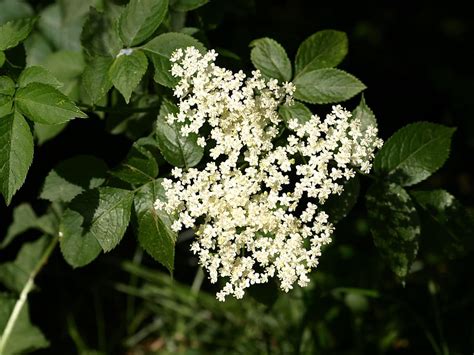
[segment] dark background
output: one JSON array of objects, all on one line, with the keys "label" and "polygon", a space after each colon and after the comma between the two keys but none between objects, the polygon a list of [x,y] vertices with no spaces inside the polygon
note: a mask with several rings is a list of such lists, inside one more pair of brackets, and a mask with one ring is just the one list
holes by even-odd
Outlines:
[{"label": "dark background", "polygon": [[[474,206],[474,177],[471,170],[474,160],[474,112],[473,31],[473,19],[468,3],[450,1],[436,7],[432,2],[414,1],[343,2],[339,1],[266,0],[244,1],[211,0],[210,4],[188,15],[189,24],[198,27],[204,24],[209,48],[226,48],[240,56],[245,68],[250,70],[249,43],[255,38],[270,37],[281,43],[292,60],[298,47],[304,39],[318,30],[331,29],[345,31],[349,39],[349,54],[340,66],[367,84],[365,99],[377,117],[381,136],[386,139],[402,126],[415,121],[428,121],[458,127],[453,140],[451,157],[443,168],[420,186],[428,188],[444,187],[467,206]],[[84,314],[83,326],[95,322],[96,309],[90,306],[92,298],[104,300],[107,323],[112,325],[119,316],[122,299],[110,290],[110,281],[122,278],[113,262],[114,258],[129,257],[136,242],[130,234],[119,247],[106,257],[83,269],[73,272],[62,260],[58,250],[38,280],[42,291],[32,296],[31,310],[34,322],[42,328],[54,346],[41,354],[65,354],[72,345],[63,326],[67,311]],[[43,178],[56,163],[79,153],[99,155],[112,167],[124,157],[132,142],[125,137],[106,134],[103,121],[94,120],[74,120],[60,136],[35,150],[35,158],[25,184],[13,199],[12,206],[34,199],[40,190]],[[474,269],[471,252],[466,258],[433,266],[430,271],[441,285],[443,304],[448,306],[463,298],[464,304],[445,316],[448,341],[456,353],[472,353],[474,334],[473,283],[469,273]],[[359,260],[379,258],[366,231],[354,232],[354,222],[345,222],[339,229],[337,243],[351,245],[360,255],[350,266],[357,269]],[[418,284],[409,282],[405,290],[396,289],[402,298],[423,313],[427,290]],[[398,348],[394,353],[425,354],[431,351],[419,330],[406,328],[412,346]],[[184,247],[179,247],[176,278],[188,281],[189,256]],[[333,267],[327,256],[321,260],[322,272],[332,272],[342,280],[347,277],[344,264]],[[0,235],[4,235],[11,220],[12,210],[0,201]],[[365,217],[364,203],[358,203],[352,215],[355,222]],[[13,257],[22,241],[20,237],[7,251],[7,258]],[[358,278],[364,278],[363,272],[371,272],[369,263],[360,267]],[[357,105],[359,98],[355,98],[346,104],[350,110]],[[224,58],[227,65],[238,67],[243,64]],[[33,206],[39,211],[47,206],[36,201]],[[120,334],[121,329],[110,329],[111,333]],[[39,8],[47,4],[30,2]],[[352,346],[350,342],[345,344],[348,350]],[[427,310],[427,320],[432,317]],[[387,312],[385,320],[391,317]]]}]

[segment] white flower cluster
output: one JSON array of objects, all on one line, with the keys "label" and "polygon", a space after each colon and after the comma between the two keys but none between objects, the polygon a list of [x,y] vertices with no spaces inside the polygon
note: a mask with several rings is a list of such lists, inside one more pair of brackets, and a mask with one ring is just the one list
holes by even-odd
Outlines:
[{"label": "white flower cluster", "polygon": [[[330,242],[333,227],[320,207],[330,195],[342,193],[344,181],[355,176],[354,167],[369,173],[375,149],[383,145],[374,126],[362,131],[360,122],[340,106],[335,106],[323,122],[316,114],[307,122],[301,124],[296,117],[288,122],[289,131],[282,133],[283,121],[277,110],[282,103],[291,104],[294,87],[291,83],[280,84],[275,80],[265,80],[257,70],[248,78],[241,72],[235,73],[215,65],[216,53],[211,51],[204,55],[192,47],[179,49],[172,55],[172,75],[181,79],[173,92],[179,99],[179,113],[167,116],[169,123],[178,122],[182,124],[181,134],[187,135],[192,132],[200,134],[198,144],[208,148],[213,159],[200,170],[193,168],[184,171],[176,167],[172,172],[174,179],[165,179],[163,184],[168,202],[156,201],[155,207],[176,215],[177,219],[171,227],[176,231],[186,228],[195,228],[197,236],[191,250],[198,255],[200,264],[207,270],[213,284],[220,277],[227,281],[216,297],[223,301],[229,294],[241,299],[246,288],[253,284],[265,283],[274,276],[278,277],[282,291],[289,291],[296,282],[302,287],[309,283],[308,272],[317,265],[322,246]],[[210,132],[206,137],[201,134],[205,125]]]}]

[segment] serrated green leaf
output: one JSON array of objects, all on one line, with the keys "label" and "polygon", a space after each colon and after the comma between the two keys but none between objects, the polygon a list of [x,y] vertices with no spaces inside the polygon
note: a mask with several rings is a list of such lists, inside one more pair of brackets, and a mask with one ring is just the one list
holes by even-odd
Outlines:
[{"label": "serrated green leaf", "polygon": [[281,81],[290,81],[292,76],[292,70],[291,63],[284,48],[276,41],[270,38],[262,38],[253,41],[249,44],[252,48],[251,53],[251,60],[254,66],[261,71],[264,76],[277,79]]},{"label": "serrated green leaf", "polygon": [[365,85],[353,76],[341,70],[330,68],[310,71],[298,76],[294,80],[296,90],[294,95],[296,99],[315,104],[320,104],[335,103],[347,100],[356,95],[366,88]]},{"label": "serrated green leaf", "polygon": [[165,193],[161,184],[162,178],[148,183],[140,188],[135,195],[134,202],[135,212],[137,216],[138,230],[138,239],[142,247],[156,260],[166,267],[172,274],[174,267],[175,243],[177,238],[177,234],[171,230],[172,218],[164,211],[158,211],[154,209],[154,202],[158,199],[165,201]]},{"label": "serrated green leaf", "polygon": [[300,102],[295,102],[291,105],[282,105],[279,109],[279,113],[282,117],[284,121],[286,126],[288,126],[288,122],[293,119],[297,120],[299,124],[304,124],[311,119],[312,113],[307,106]]},{"label": "serrated green leaf", "polygon": [[133,192],[121,189],[108,187],[101,187],[96,189],[86,191],[73,200],[64,214],[61,222],[60,231],[62,233],[61,248],[66,261],[75,267],[85,265],[94,259],[100,252],[93,240],[97,241],[103,251],[107,252],[111,250],[120,242],[126,231],[130,218],[131,207],[133,200]]},{"label": "serrated green leaf", "polygon": [[37,143],[40,147],[42,145],[46,142],[52,139],[62,132],[66,127],[68,123],[66,122],[67,123],[52,125],[47,125],[38,123],[34,123],[34,132],[37,142]]},{"label": "serrated green leaf", "polygon": [[361,123],[361,130],[362,132],[366,131],[369,126],[377,127],[377,123],[376,118],[373,112],[367,105],[364,97],[363,94],[360,102],[358,106],[353,110],[351,119],[358,119]]},{"label": "serrated green leaf", "polygon": [[24,69],[21,73],[18,79],[18,86],[21,88],[26,86],[31,83],[41,83],[49,85],[59,89],[62,85],[53,74],[43,67],[37,66],[32,66]]},{"label": "serrated green leaf", "polygon": [[332,30],[324,30],[315,33],[302,42],[298,49],[295,61],[295,71],[297,76],[313,70],[325,68],[331,68],[337,66],[344,58],[347,54],[348,50],[348,44],[347,35],[343,32]]},{"label": "serrated green leaf", "polygon": [[138,185],[147,183],[154,180],[158,174],[158,165],[152,153],[147,150],[146,148],[135,143],[132,147],[124,161],[115,169],[110,173],[114,176],[133,185]]},{"label": "serrated green leaf", "polygon": [[23,288],[26,284],[32,272],[50,243],[50,237],[43,236],[35,241],[23,244],[15,260],[13,261],[0,264],[0,282],[6,286],[9,290],[20,293]]},{"label": "serrated green leaf", "polygon": [[339,195],[331,195],[324,205],[322,209],[328,213],[330,222],[336,224],[341,220],[346,217],[353,208],[358,200],[360,188],[360,183],[359,179],[356,175],[355,177],[343,183],[343,192]]},{"label": "serrated green leaf", "polygon": [[143,42],[151,36],[162,22],[168,10],[168,0],[131,0],[120,17],[119,24],[119,33],[126,47],[134,46]]},{"label": "serrated green leaf", "polygon": [[4,197],[7,205],[10,204],[12,198],[15,193],[23,184],[26,178],[27,173],[33,158],[33,138],[29,127],[26,121],[20,113],[17,112],[0,118],[0,191]]},{"label": "serrated green leaf", "polygon": [[474,249],[474,215],[467,210],[453,195],[444,190],[434,190],[430,191],[413,191],[411,194],[422,210],[421,216],[425,217],[422,232],[426,237],[425,243],[428,249],[435,250],[451,258],[462,256]]},{"label": "serrated green leaf", "polygon": [[2,51],[16,46],[27,37],[33,28],[37,18],[20,18],[22,19],[13,20],[6,23],[0,26],[0,50]]},{"label": "serrated green leaf", "polygon": [[82,76],[82,86],[89,99],[91,104],[95,104],[106,95],[108,91],[112,88],[112,82],[109,77],[109,70],[113,62],[113,59],[109,57],[99,57],[99,56],[91,59],[87,65]]},{"label": "serrated green leaf", "polygon": [[13,96],[15,91],[15,83],[12,79],[7,76],[0,76],[0,95]]},{"label": "serrated green leaf", "polygon": [[177,112],[177,107],[169,101],[165,100],[163,103],[157,120],[156,129],[157,142],[160,150],[164,158],[171,164],[175,166],[188,168],[197,165],[203,156],[203,148],[197,145],[197,134],[190,134],[186,137],[181,134],[180,129],[181,125],[175,121],[172,125],[168,124],[166,117],[168,114]]},{"label": "serrated green leaf", "polygon": [[380,182],[371,186],[366,196],[366,203],[368,211],[369,223],[375,245],[390,267],[395,274],[402,279],[406,277],[417,254],[418,250],[420,230],[420,223],[417,211],[409,195],[401,186],[391,183]]},{"label": "serrated green leaf", "polygon": [[120,16],[120,12],[115,7],[108,3],[106,8],[102,13],[93,8],[91,8],[83,28],[81,36],[81,42],[87,54],[92,57],[99,56],[109,56],[114,58],[124,46],[118,32],[118,20]]},{"label": "serrated green leaf", "polygon": [[56,124],[63,123],[77,117],[87,117],[69,98],[54,88],[48,85],[40,83],[29,83],[26,87],[18,89],[15,98],[15,105],[24,115],[36,122],[46,124]]},{"label": "serrated green leaf", "polygon": [[194,10],[208,3],[210,1],[208,0],[176,0],[170,4],[172,9],[175,11],[181,12],[185,12]]},{"label": "serrated green leaf", "polygon": [[83,192],[83,191],[96,188],[102,185],[106,178],[107,165],[100,159],[93,156],[84,155],[81,155],[65,160],[58,164],[48,175],[45,180],[40,197],[50,201],[70,202],[75,197]]},{"label": "serrated green leaf", "polygon": [[[10,355],[21,354],[35,350],[48,347],[49,343],[38,327],[32,325],[29,316],[29,310],[28,303],[25,303],[21,309],[15,324],[2,350],[0,351],[2,355]],[[18,299],[5,293],[0,293],[0,334],[3,334],[8,321]]]},{"label": "serrated green leaf", "polygon": [[114,85],[123,96],[127,104],[130,100],[130,98],[133,91],[138,85],[146,71],[148,64],[147,58],[143,52],[139,50],[133,50],[132,54],[126,54],[118,56],[114,61],[109,70],[109,77]]},{"label": "serrated green leaf", "polygon": [[427,122],[418,122],[405,126],[392,135],[377,154],[374,161],[374,169],[377,174],[382,175],[387,175],[391,181],[401,184],[403,186],[409,186],[417,183],[427,178],[440,168],[445,162],[449,155],[451,139],[455,129],[441,125]]},{"label": "serrated green leaf", "polygon": [[177,33],[169,32],[156,37],[147,43],[142,47],[150,56],[154,65],[155,71],[154,80],[160,84],[171,88],[175,86],[177,82],[176,78],[172,77],[170,70],[171,70],[171,64],[169,59],[174,51],[179,48],[184,48],[193,46],[202,53],[205,53],[205,48],[201,42],[190,36],[181,33]]}]

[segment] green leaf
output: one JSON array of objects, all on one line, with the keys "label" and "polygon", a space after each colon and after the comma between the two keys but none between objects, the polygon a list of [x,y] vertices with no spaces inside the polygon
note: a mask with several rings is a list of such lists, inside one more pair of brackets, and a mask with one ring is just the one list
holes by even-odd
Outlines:
[{"label": "green leaf", "polygon": [[45,37],[38,32],[34,32],[25,40],[24,44],[26,55],[26,66],[32,66],[41,64],[53,51],[51,45]]},{"label": "green leaf", "polygon": [[82,86],[89,99],[91,104],[95,104],[106,95],[113,85],[108,73],[113,61],[113,59],[109,57],[98,57],[93,58],[87,65],[82,76]]},{"label": "green leaf", "polygon": [[250,46],[252,47],[251,54],[251,60],[254,66],[261,71],[264,76],[277,79],[281,81],[290,81],[292,76],[292,70],[291,63],[284,48],[276,41],[270,38],[261,38],[251,42]]},{"label": "green leaf", "polygon": [[0,76],[0,95],[13,96],[15,91],[15,82],[10,78],[6,76]]},{"label": "green leaf", "polygon": [[38,218],[34,211],[28,203],[23,203],[16,207],[13,212],[13,220],[8,229],[5,237],[0,244],[0,249],[7,247],[16,237],[24,233],[30,229],[37,229],[49,235],[56,235],[57,233],[56,217],[54,213],[50,208],[45,215]]},{"label": "green leaf", "polygon": [[152,153],[146,149],[146,148],[135,143],[132,147],[124,161],[116,169],[111,172],[112,175],[120,179],[133,185],[141,184],[141,185],[154,180],[158,174],[158,165]]},{"label": "green leaf", "polygon": [[148,183],[140,188],[137,192],[134,199],[134,204],[138,225],[138,238],[141,246],[156,260],[166,267],[172,274],[174,267],[175,243],[177,238],[177,234],[171,230],[172,218],[164,211],[159,211],[155,210],[153,204],[158,199],[165,201],[165,193],[161,184],[162,178]]},{"label": "green leaf", "polygon": [[430,191],[413,191],[411,194],[422,209],[422,217],[426,217],[423,224],[422,232],[426,237],[426,244],[430,249],[434,249],[451,258],[462,256],[474,249],[474,216],[452,195],[444,190],[434,190]]},{"label": "green leaf", "polygon": [[27,37],[33,28],[37,18],[23,18],[21,19],[13,20],[6,23],[0,26],[0,50],[2,51],[16,46]]},{"label": "green leaf", "polygon": [[329,220],[333,223],[337,223],[348,215],[355,205],[359,196],[360,186],[360,182],[358,176],[344,182],[344,189],[340,195],[331,195],[324,205],[323,210],[327,212],[329,216]]},{"label": "green leaf", "polygon": [[78,100],[80,92],[80,77],[85,67],[84,59],[81,52],[76,52],[63,50],[54,53],[48,56],[41,65],[51,72],[63,85],[58,90],[73,100]]},{"label": "green leaf", "polygon": [[13,261],[0,264],[0,282],[4,284],[9,290],[20,293],[28,281],[30,275],[41,258],[50,243],[50,238],[45,236],[36,240],[36,241],[23,244],[15,260]]},{"label": "green leaf", "polygon": [[358,119],[361,123],[361,131],[364,132],[370,126],[377,127],[377,123],[376,118],[372,110],[366,104],[363,94],[360,102],[358,106],[353,110],[352,115],[352,119]]},{"label": "green leaf", "polygon": [[139,50],[133,50],[132,54],[124,54],[117,57],[113,63],[109,70],[109,77],[114,85],[123,96],[127,104],[130,100],[131,94],[138,85],[146,71],[148,64],[147,58],[143,52]]},{"label": "green leaf", "polygon": [[15,92],[15,82],[10,78],[6,76],[0,76],[0,117],[8,115],[12,112],[13,102],[12,97]]},{"label": "green leaf", "polygon": [[175,86],[177,82],[176,78],[172,77],[170,70],[171,70],[171,64],[169,59],[174,51],[179,48],[184,48],[193,46],[203,54],[206,50],[202,43],[190,36],[181,33],[177,33],[169,32],[171,33],[166,33],[154,38],[143,46],[143,49],[149,53],[155,68],[154,80],[160,84],[171,88]]},{"label": "green leaf", "polygon": [[134,46],[143,42],[151,36],[162,22],[167,12],[168,6],[168,0],[131,0],[120,17],[119,24],[119,33],[124,43],[127,47]]},{"label": "green leaf", "polygon": [[14,209],[13,214],[13,221],[10,225],[8,229],[7,233],[5,237],[2,241],[0,245],[0,249],[4,248],[13,241],[15,237],[23,233],[29,229],[36,227],[37,217],[34,211],[29,204],[25,203],[19,205]]},{"label": "green leaf", "polygon": [[[31,324],[29,317],[29,308],[26,302],[21,309],[11,332],[1,352],[2,355],[8,355],[21,354],[35,350],[48,347],[49,343],[42,333],[39,328]],[[8,321],[17,302],[17,299],[4,293],[0,293],[0,334],[3,334]]]},{"label": "green leaf", "polygon": [[175,166],[188,168],[197,165],[203,156],[203,148],[197,145],[197,134],[190,134],[186,137],[181,134],[180,129],[180,124],[174,121],[173,125],[169,125],[166,118],[168,114],[177,112],[177,107],[169,101],[165,100],[161,107],[156,126],[156,133],[158,146],[164,158],[171,164]]},{"label": "green leaf", "polygon": [[442,166],[448,158],[450,149],[451,137],[456,129],[441,125],[427,122],[418,122],[405,126],[392,135],[377,154],[374,161],[374,169],[377,174],[382,175],[387,175],[391,181],[401,184],[403,186],[410,186],[426,179]]},{"label": "green leaf", "polygon": [[63,123],[77,117],[87,117],[83,112],[79,110],[69,98],[54,88],[48,85],[40,83],[29,83],[26,87],[18,89],[15,98],[16,107],[26,116],[36,122],[46,124],[56,124]]},{"label": "green leaf", "polygon": [[288,122],[293,119],[297,119],[299,124],[304,124],[311,119],[312,113],[308,107],[302,103],[297,101],[290,105],[281,105],[279,109],[279,113],[282,117],[286,125],[288,126]]},{"label": "green leaf", "polygon": [[96,190],[91,190],[79,196],[63,214],[61,220],[59,229],[60,237],[60,248],[63,256],[68,264],[75,268],[84,266],[88,264],[98,257],[102,250],[100,245],[94,235],[90,233],[84,225],[86,217],[94,212],[89,210],[95,208],[95,202],[96,196],[92,196],[90,201],[87,200],[88,195],[95,194]]},{"label": "green leaf", "polygon": [[75,157],[65,160],[57,165],[48,175],[45,180],[40,197],[40,198],[48,200],[52,202],[55,201],[68,202],[81,193],[86,190],[97,188],[103,184],[105,180],[107,169],[107,165],[100,159],[93,156],[84,155],[80,155]]},{"label": "green leaf", "polygon": [[0,191],[3,195],[7,205],[10,204],[12,197],[15,193],[23,184],[26,178],[27,173],[33,158],[33,138],[29,127],[26,121],[20,113],[16,113],[0,118]]},{"label": "green leaf", "polygon": [[77,52],[62,50],[53,53],[46,57],[40,65],[50,71],[62,84],[58,90],[68,97],[72,100],[79,101],[80,95],[80,78],[85,66],[84,60],[81,52]]},{"label": "green leaf", "polygon": [[344,58],[348,51],[348,40],[346,34],[343,32],[332,30],[324,30],[315,33],[302,42],[298,49],[295,61],[295,70],[297,77],[307,72],[319,69],[336,67]]},{"label": "green leaf", "polygon": [[365,85],[353,76],[341,70],[329,68],[327,69],[321,69],[310,71],[298,76],[293,80],[296,87],[295,98],[307,102],[315,104],[320,104],[335,103],[347,100],[356,95],[366,88]]},{"label": "green leaf", "polygon": [[384,183],[380,182],[371,186],[366,196],[366,203],[368,211],[369,223],[375,245],[395,274],[402,279],[406,277],[417,254],[419,241],[420,229],[420,221],[415,207],[407,192],[401,186],[391,183]]},{"label": "green leaf", "polygon": [[119,35],[117,25],[120,13],[117,9],[109,4],[107,4],[107,8],[103,12],[99,12],[95,9],[91,8],[83,28],[81,36],[81,42],[87,54],[92,57],[99,56],[109,56],[114,58],[119,52],[123,45]]},{"label": "green leaf", "polygon": [[6,58],[6,57],[3,51],[0,51],[0,68],[2,67],[5,62]]},{"label": "green leaf", "polygon": [[62,132],[66,127],[68,123],[66,122],[67,123],[52,125],[47,125],[38,123],[34,123],[34,130],[35,136],[37,140],[37,144],[40,146],[46,142],[52,139]]},{"label": "green leaf", "polygon": [[52,43],[54,48],[58,50],[68,50],[77,52],[81,52],[81,47],[80,36],[85,19],[85,16],[76,16],[71,20],[65,22],[61,7],[57,2],[44,8],[40,13],[38,22],[38,26],[44,36]]},{"label": "green leaf", "polygon": [[16,19],[20,19],[25,17],[32,16],[34,12],[32,8],[29,4],[22,0],[0,0],[0,25],[8,21]]},{"label": "green leaf", "polygon": [[63,16],[63,22],[70,22],[75,20],[79,17],[81,17],[87,14],[91,8],[94,9],[94,6],[99,6],[100,2],[99,0],[58,0],[59,5],[60,5]]},{"label": "green leaf", "polygon": [[23,70],[20,75],[18,79],[18,85],[21,89],[31,83],[41,83],[49,85],[59,89],[62,85],[56,78],[53,74],[52,74],[46,69],[42,67],[38,66],[32,66]]},{"label": "green leaf", "polygon": [[64,213],[60,229],[63,235],[61,243],[61,248],[66,259],[72,266],[82,266],[93,260],[97,256],[99,252],[93,240],[97,241],[103,251],[107,252],[113,249],[120,241],[124,235],[130,219],[131,206],[133,201],[133,192],[117,188],[105,187],[101,187],[96,189],[86,191],[74,199]]},{"label": "green leaf", "polygon": [[0,118],[4,116],[6,116],[12,113],[13,104],[13,100],[12,97],[0,94]]},{"label": "green leaf", "polygon": [[174,11],[183,12],[191,11],[196,9],[208,3],[210,1],[208,0],[177,0],[171,3],[171,7]]}]

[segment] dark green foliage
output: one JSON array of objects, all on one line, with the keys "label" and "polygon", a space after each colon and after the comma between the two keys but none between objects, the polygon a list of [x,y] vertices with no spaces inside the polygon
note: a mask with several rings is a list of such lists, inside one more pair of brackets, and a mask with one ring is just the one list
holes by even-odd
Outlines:
[{"label": "dark green foliage", "polygon": [[402,279],[406,277],[415,258],[418,251],[420,228],[420,221],[415,207],[408,194],[401,186],[390,183],[376,183],[371,187],[366,196],[366,202],[370,226],[375,245],[380,251],[395,274]]}]

